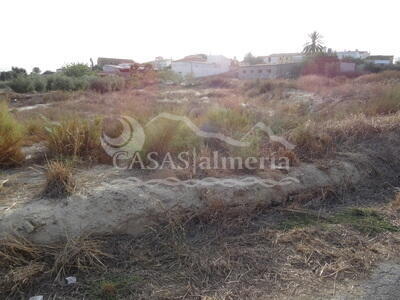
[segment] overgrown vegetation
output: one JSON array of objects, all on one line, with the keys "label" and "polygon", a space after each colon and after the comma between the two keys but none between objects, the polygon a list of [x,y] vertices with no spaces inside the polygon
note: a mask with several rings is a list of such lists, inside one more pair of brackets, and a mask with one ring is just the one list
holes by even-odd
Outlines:
[{"label": "overgrown vegetation", "polygon": [[18,122],[16,120],[10,112],[7,104],[3,102],[0,102],[0,168],[7,167],[19,164],[23,161],[24,157],[21,151],[22,142],[25,134],[23,126]]},{"label": "overgrown vegetation", "polygon": [[89,120],[85,119],[77,115],[72,115],[56,123],[49,121],[45,128],[46,132],[44,138],[47,143],[48,155],[56,158],[77,160],[82,159],[93,162],[99,159],[102,152],[100,144],[101,128],[101,119]]}]

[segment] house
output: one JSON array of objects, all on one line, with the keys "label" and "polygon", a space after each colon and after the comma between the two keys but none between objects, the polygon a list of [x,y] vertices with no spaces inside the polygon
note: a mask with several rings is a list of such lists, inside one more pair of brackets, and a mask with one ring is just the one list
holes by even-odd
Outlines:
[{"label": "house", "polygon": [[366,62],[378,65],[389,65],[393,64],[394,56],[376,55],[372,56],[370,56],[365,59]]},{"label": "house", "polygon": [[266,79],[287,78],[291,78],[296,76],[299,71],[299,64],[293,63],[288,64],[260,64],[256,65],[240,66],[238,71],[238,75],[239,79]]},{"label": "house", "polygon": [[172,61],[171,66],[171,70],[178,74],[185,76],[192,76],[196,78],[210,76],[225,73],[229,71],[231,67],[232,60],[225,57],[221,55],[210,55],[199,54],[195,55],[191,55],[179,60]]},{"label": "house", "polygon": [[369,55],[370,57],[370,53],[366,51],[360,51],[357,49],[354,51],[342,51],[336,52],[337,57],[341,60],[347,58],[358,59],[362,59],[360,60],[366,59]]},{"label": "house", "polygon": [[282,53],[278,54],[272,54],[268,56],[262,56],[263,60],[265,64],[279,64],[296,63],[300,63],[304,60],[304,55],[300,53]]},{"label": "house", "polygon": [[159,56],[157,57],[156,57],[154,61],[150,62],[149,62],[153,67],[154,70],[162,70],[167,68],[171,66],[172,60],[173,59],[164,59],[163,57]]},{"label": "house", "polygon": [[106,65],[111,65],[128,64],[132,64],[136,63],[132,60],[130,59],[125,59],[109,58],[99,57],[97,60],[97,65],[101,68]]}]

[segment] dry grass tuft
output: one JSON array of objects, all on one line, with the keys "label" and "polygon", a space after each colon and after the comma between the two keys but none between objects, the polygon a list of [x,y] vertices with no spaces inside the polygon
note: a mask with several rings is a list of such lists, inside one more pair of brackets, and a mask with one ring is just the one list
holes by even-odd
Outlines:
[{"label": "dry grass tuft", "polygon": [[2,267],[27,265],[32,261],[38,259],[41,255],[41,250],[38,246],[27,240],[21,237],[10,237],[7,239],[0,240],[0,266]]},{"label": "dry grass tuft", "polygon": [[396,193],[395,197],[391,203],[391,208],[396,211],[400,211],[400,192]]},{"label": "dry grass tuft", "polygon": [[72,170],[69,164],[61,161],[52,161],[47,164],[46,181],[46,185],[42,193],[45,197],[56,198],[63,197],[71,195],[76,189],[76,184],[72,174]]},{"label": "dry grass tuft", "polygon": [[9,111],[8,105],[1,101],[0,106],[0,167],[8,167],[16,165],[21,163],[25,159],[21,151],[22,142],[24,137],[24,131],[23,126],[18,123]]},{"label": "dry grass tuft", "polygon": [[100,143],[101,129],[101,121],[97,119],[93,121],[84,119],[81,117],[73,116],[70,118],[65,119],[59,123],[49,123],[46,127],[46,133],[44,138],[47,142],[48,152],[51,157],[71,158],[74,160],[81,158],[91,161],[96,161],[101,155],[102,151]]},{"label": "dry grass tuft", "polygon": [[3,283],[3,288],[10,291],[11,293],[26,287],[31,286],[46,269],[46,264],[42,263],[37,263],[33,262],[25,266],[16,267],[12,269],[5,275]]},{"label": "dry grass tuft", "polygon": [[112,257],[102,250],[102,241],[93,238],[83,237],[78,238],[72,238],[67,240],[65,244],[54,253],[54,263],[52,269],[52,273],[55,274],[55,278],[59,279],[72,272],[81,271],[86,272],[90,270],[104,270],[105,266],[103,262],[103,259]]}]

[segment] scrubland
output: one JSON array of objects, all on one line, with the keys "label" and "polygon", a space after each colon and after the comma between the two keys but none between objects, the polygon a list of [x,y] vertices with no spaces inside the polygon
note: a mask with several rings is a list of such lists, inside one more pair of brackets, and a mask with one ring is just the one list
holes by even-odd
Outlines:
[{"label": "scrubland", "polygon": [[[177,154],[194,149],[205,157],[215,151],[241,157],[275,154],[288,157],[292,167],[307,163],[317,165],[322,169],[340,159],[346,159],[371,169],[371,176],[362,187],[332,186],[295,195],[280,207],[266,207],[261,204],[227,207],[225,202],[214,201],[199,211],[184,210],[157,217],[153,226],[137,237],[121,236],[87,236],[52,245],[38,245],[19,237],[11,237],[0,242],[0,283],[2,296],[17,299],[40,293],[64,299],[83,298],[120,299],[255,299],[331,295],[345,291],[348,283],[365,278],[375,264],[385,258],[395,259],[400,247],[400,231],[399,198],[394,189],[399,163],[397,158],[387,150],[396,146],[400,136],[400,71],[387,71],[351,79],[344,77],[328,78],[310,75],[291,80],[269,80],[243,81],[221,77],[191,81],[185,85],[160,83],[103,90],[59,91],[23,96],[8,92],[0,93],[0,176],[0,201],[6,211],[21,187],[18,183],[9,184],[6,179],[30,168],[43,170],[44,182],[35,188],[35,197],[50,197],[57,201],[79,191],[81,170],[89,170],[99,165],[111,166],[113,160],[105,154],[99,139],[102,134],[116,138],[123,130],[114,118],[121,115],[134,118],[143,126],[146,138],[141,154],[153,152]],[[182,122],[162,119],[146,124],[162,112],[187,117],[201,130],[220,133],[238,140],[245,138],[252,145],[247,149],[238,149],[218,141],[201,139]],[[256,176],[265,176],[264,171],[244,170],[205,170],[199,173],[169,170],[180,179],[238,176],[250,173]],[[273,132],[296,146],[292,149],[287,149],[269,139],[265,132],[252,129],[259,121],[269,126]],[[77,274],[79,284],[71,286],[62,283],[63,277]],[[356,159],[361,154],[366,154],[370,161]]]}]

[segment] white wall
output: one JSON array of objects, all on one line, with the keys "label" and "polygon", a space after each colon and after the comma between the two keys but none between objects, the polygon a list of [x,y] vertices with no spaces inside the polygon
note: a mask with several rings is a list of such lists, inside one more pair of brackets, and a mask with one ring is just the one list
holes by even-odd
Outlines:
[{"label": "white wall", "polygon": [[171,70],[183,76],[191,75],[196,78],[198,77],[202,77],[215,75],[228,72],[230,69],[231,60],[226,58],[222,56],[209,56],[206,62],[182,61],[171,62]]}]

